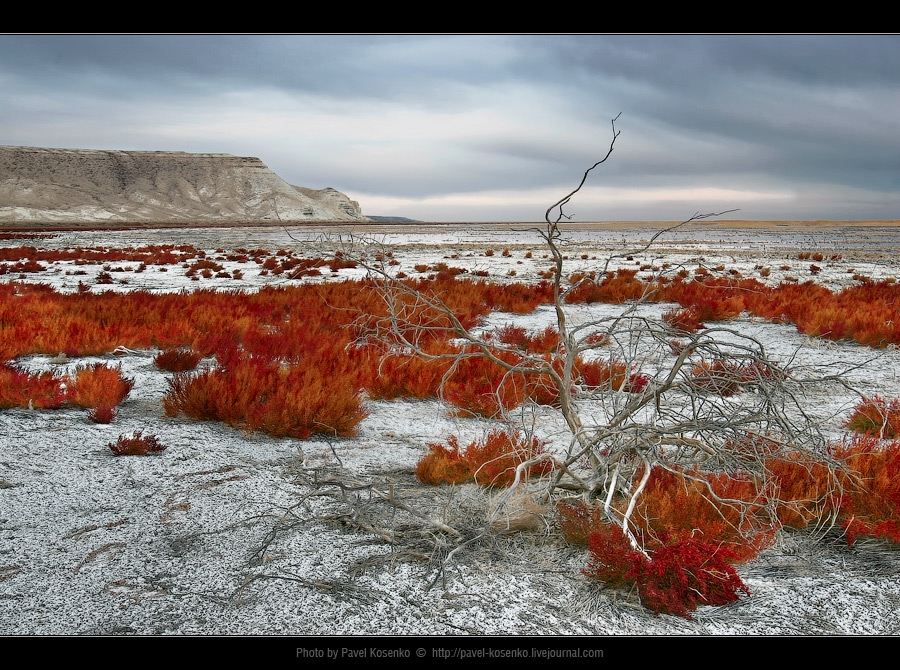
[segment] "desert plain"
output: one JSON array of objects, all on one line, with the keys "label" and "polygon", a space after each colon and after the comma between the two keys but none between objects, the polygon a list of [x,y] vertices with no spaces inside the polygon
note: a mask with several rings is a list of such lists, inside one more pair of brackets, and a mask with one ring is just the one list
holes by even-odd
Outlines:
[{"label": "desert plain", "polygon": [[[286,438],[165,413],[162,401],[173,377],[152,364],[159,349],[121,348],[102,355],[76,358],[48,352],[19,357],[17,364],[30,371],[71,372],[78,364],[114,364],[135,384],[111,424],[93,423],[82,408],[40,409],[17,408],[0,410],[0,634],[7,635],[701,635],[892,635],[900,631],[900,551],[887,541],[861,540],[849,547],[837,527],[785,530],[754,560],[738,567],[751,595],[725,607],[701,607],[691,619],[651,613],[622,591],[607,589],[585,575],[586,551],[563,542],[553,520],[521,532],[482,532],[498,493],[473,485],[425,487],[412,474],[428,445],[456,434],[463,441],[481,437],[497,425],[491,418],[457,416],[440,400],[363,400],[367,415],[353,437]],[[190,277],[182,267],[128,264],[76,264],[74,260],[44,262],[42,271],[7,273],[0,281],[45,285],[62,294],[93,292],[258,291],[264,287],[363,280],[368,272],[361,265],[294,279],[227,256],[239,248],[289,251],[303,257],[388,253],[395,262],[390,271],[425,277],[440,262],[464,269],[459,277],[500,282],[540,282],[549,264],[539,224],[451,224],[92,228],[36,229],[6,233],[0,249],[28,246],[46,250],[109,249],[169,244],[191,245],[222,266],[222,276]],[[609,270],[644,268],[641,274],[742,275],[773,285],[813,281],[835,291],[865,281],[889,281],[900,276],[900,222],[785,222],[703,221],[652,237],[670,226],[664,223],[567,224],[560,239],[567,273],[594,271],[610,259]],[[745,313],[728,320],[730,326],[763,341],[771,358],[826,375],[839,372],[843,382],[806,387],[804,401],[824,433],[837,441],[847,432],[843,424],[862,396],[900,397],[900,355],[895,344],[876,348],[801,334],[792,323],[773,323]],[[376,530],[409,522],[396,507],[392,517],[364,485],[388,486],[396,497],[480,539],[448,560],[437,539],[426,552],[387,543]],[[555,449],[565,450],[565,430],[553,408],[532,406],[516,415]],[[477,326],[484,331],[515,324],[535,333],[555,322],[550,304],[523,315],[493,311]],[[107,445],[138,431],[156,436],[166,450],[144,456],[116,456]],[[337,476],[362,486],[354,508],[315,494],[315,483]],[[623,306],[595,303],[568,307],[574,322],[614,313]],[[648,302],[640,313],[656,320],[673,305]]]}]

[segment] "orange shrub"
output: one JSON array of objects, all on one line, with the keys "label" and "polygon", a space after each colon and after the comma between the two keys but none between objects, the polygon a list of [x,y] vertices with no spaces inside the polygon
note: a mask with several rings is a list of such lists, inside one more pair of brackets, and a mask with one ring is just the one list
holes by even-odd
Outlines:
[{"label": "orange shrub", "polygon": [[560,343],[559,331],[554,326],[548,326],[538,334],[530,335],[524,327],[508,324],[496,332],[497,339],[502,343],[526,351],[542,354],[548,354],[557,351]]},{"label": "orange shrub", "polygon": [[235,427],[262,431],[275,436],[288,436],[306,439],[316,433],[349,437],[355,434],[357,426],[367,415],[358,391],[360,384],[359,373],[347,359],[336,360],[326,352],[319,358],[312,357],[295,364],[287,364],[253,357],[239,351],[221,352],[220,367],[196,373],[177,373],[170,382],[170,392],[162,399],[167,416],[176,416],[182,412],[190,417],[203,420],[218,420]]},{"label": "orange shrub", "polygon": [[557,503],[557,521],[566,541],[572,544],[587,545],[590,535],[604,524],[601,507],[597,506],[589,506],[582,501],[575,503],[563,500]]},{"label": "orange shrub", "polygon": [[642,374],[631,371],[625,362],[620,359],[614,359],[607,361],[597,359],[586,361],[579,358],[576,362],[576,371],[582,384],[588,387],[602,389],[635,393],[639,393],[643,391],[649,382],[649,378]]},{"label": "orange shrub", "polygon": [[636,508],[637,523],[647,538],[696,534],[698,538],[712,545],[727,546],[734,560],[739,561],[751,560],[773,540],[774,530],[765,511],[766,498],[760,482],[749,475],[739,473],[733,476],[696,470],[684,473],[654,468]]},{"label": "orange shrub", "polygon": [[[473,348],[466,353],[472,354],[458,360],[453,366],[443,386],[443,399],[458,409],[457,414],[462,416],[472,414],[491,418],[522,404],[525,398],[525,382],[521,374],[508,371],[498,364],[483,357]],[[500,352],[497,357],[512,365],[519,363],[520,359],[516,355]]]},{"label": "orange shrub", "polygon": [[167,447],[159,442],[158,437],[150,435],[143,436],[142,431],[138,430],[130,438],[124,435],[120,435],[116,443],[109,443],[108,446],[116,456],[129,455],[145,455],[150,452],[159,452],[165,450]]},{"label": "orange shrub", "polygon": [[[532,458],[543,454],[546,444],[533,436],[529,438],[518,431],[498,429],[490,432],[482,441],[473,441],[464,449],[460,448],[457,436],[449,436],[447,445],[429,444],[429,451],[417,464],[415,472],[418,479],[424,483],[434,485],[445,483],[460,484],[473,480],[482,486],[510,486],[515,480],[515,473],[518,466]],[[552,470],[552,463],[548,460],[543,460],[527,468],[526,476],[541,476]]]},{"label": "orange shrub", "polygon": [[174,348],[161,351],[154,358],[154,364],[157,369],[174,372],[183,372],[195,369],[202,358],[202,354],[187,348]]},{"label": "orange shrub", "polygon": [[755,295],[765,295],[768,290],[764,285],[754,279],[720,278],[706,278],[702,280],[686,281],[676,276],[675,280],[659,287],[660,299],[677,302],[691,311],[691,315],[695,322],[724,320],[738,315],[747,308],[748,300]]},{"label": "orange shrub", "polygon": [[864,397],[849,418],[844,422],[844,426],[856,432],[877,436],[883,438],[895,438],[900,437],[900,399],[895,399],[888,401],[877,395],[872,398]]},{"label": "orange shrub", "polygon": [[416,464],[415,475],[419,481],[429,485],[452,484],[462,484],[473,480],[471,468],[465,457],[465,450],[461,449],[456,436],[452,434],[448,439],[447,445],[432,443],[428,444],[429,452]]},{"label": "orange shrub", "polygon": [[841,498],[838,492],[838,479],[836,473],[824,461],[796,452],[789,452],[782,456],[771,454],[764,458],[765,468],[773,487],[770,493],[770,499],[774,505],[775,518],[779,525],[802,530],[815,520],[831,518],[841,506]]},{"label": "orange shrub", "polygon": [[[389,400],[398,398],[422,400],[439,396],[442,382],[453,361],[449,359],[427,359],[416,355],[391,353],[381,357],[379,350],[371,347],[366,352],[372,360],[368,363],[374,371],[365,387],[371,399],[379,400]],[[459,349],[447,342],[425,342],[424,349],[429,355],[455,355]]]},{"label": "orange shrub", "polygon": [[110,367],[103,363],[96,363],[92,365],[79,365],[75,370],[67,389],[67,401],[74,405],[89,408],[114,407],[123,401],[133,388],[134,381],[123,376],[120,368]]},{"label": "orange shrub", "polygon": [[840,517],[846,533],[847,540],[851,545],[859,536],[868,536],[900,543],[900,441],[883,442],[872,436],[861,436],[835,448],[834,455],[848,466],[849,472],[844,475],[843,496]]},{"label": "orange shrub", "polygon": [[701,323],[698,316],[697,310],[691,307],[675,310],[671,310],[663,313],[662,318],[667,325],[678,333],[695,333],[702,329],[706,328],[705,324]]},{"label": "orange shrub", "polygon": [[697,388],[707,392],[725,397],[729,397],[742,391],[741,385],[747,374],[742,364],[724,359],[715,359],[711,361],[701,361],[693,366],[689,378],[690,383]]},{"label": "orange shrub", "polygon": [[636,277],[637,270],[629,269],[621,269],[614,273],[609,273],[600,281],[585,281],[566,294],[565,301],[569,303],[589,303],[599,302],[619,304],[629,300],[637,300],[645,297],[651,293],[651,286]]},{"label": "orange shrub", "polygon": [[53,372],[30,373],[21,369],[9,362],[4,362],[0,367],[0,409],[19,408],[49,409],[58,408],[64,405],[66,401],[66,395],[63,385],[65,378]]}]

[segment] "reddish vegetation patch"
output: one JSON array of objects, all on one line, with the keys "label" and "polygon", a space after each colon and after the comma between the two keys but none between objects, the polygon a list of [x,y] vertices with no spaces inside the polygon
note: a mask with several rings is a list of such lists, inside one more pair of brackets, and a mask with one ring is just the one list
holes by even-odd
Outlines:
[{"label": "reddish vegetation patch", "polygon": [[[471,356],[461,358],[453,367],[443,386],[443,398],[450,404],[459,409],[459,416],[476,415],[489,418],[498,416],[504,412],[522,404],[525,399],[525,380],[521,374],[509,372],[506,368],[479,355],[478,350],[473,348],[467,351]],[[521,362],[520,358],[513,354],[498,352],[497,358],[512,366]]]},{"label": "reddish vegetation patch", "polygon": [[[417,478],[424,483],[434,485],[447,483],[458,484],[474,481],[484,486],[510,486],[515,480],[517,466],[543,454],[546,444],[536,438],[525,436],[520,431],[497,430],[492,431],[481,441],[474,441],[464,448],[460,447],[457,436],[450,436],[446,445],[437,443],[429,444],[429,451],[417,464],[415,472]],[[548,473],[553,468],[550,459],[539,461],[525,469],[525,476],[540,476]]]},{"label": "reddish vegetation patch", "polygon": [[[812,523],[838,523],[850,544],[861,536],[900,542],[900,441],[886,442],[868,434],[833,447],[830,454],[840,466],[830,465],[826,460],[790,451],[782,453],[777,444],[762,438],[730,448],[738,457],[744,448],[763,461],[766,479],[757,474],[731,474],[654,468],[632,518],[632,528],[647,553],[636,552],[617,526],[606,520],[601,507],[562,502],[557,507],[560,527],[569,542],[589,545],[590,565],[586,573],[611,585],[637,587],[643,604],[654,611],[688,616],[698,605],[730,603],[744,589],[730,564],[750,560],[773,541],[775,531],[784,526],[801,529]],[[627,502],[614,499],[613,506],[621,516]]]},{"label": "reddish vegetation patch", "polygon": [[123,376],[119,368],[113,368],[101,363],[96,363],[92,365],[77,366],[67,389],[67,398],[69,402],[75,405],[88,408],[114,407],[123,401],[133,388],[134,381]]},{"label": "reddish vegetation patch", "polygon": [[30,373],[9,362],[5,362],[0,367],[0,409],[19,408],[50,409],[62,407],[66,401],[66,393],[63,385],[65,380],[63,376],[53,372]]},{"label": "reddish vegetation patch", "polygon": [[637,300],[652,294],[650,285],[637,278],[637,270],[629,269],[621,269],[614,273],[610,272],[600,281],[584,281],[567,293],[565,300],[569,303],[589,303],[600,302],[617,304],[632,300]]},{"label": "reddish vegetation patch", "polygon": [[139,429],[130,437],[121,434],[116,442],[107,444],[116,456],[129,455],[145,455],[151,452],[160,452],[168,448],[159,442],[158,438],[152,435],[144,436]]},{"label": "reddish vegetation patch", "polygon": [[192,370],[196,368],[202,358],[202,354],[187,348],[173,348],[162,351],[154,357],[154,365],[159,369],[172,372],[183,372]]},{"label": "reddish vegetation patch", "polygon": [[627,364],[622,359],[598,360],[588,361],[578,360],[577,369],[581,383],[590,388],[595,388],[636,393],[642,392],[649,382],[649,378],[642,374],[631,371]]},{"label": "reddish vegetation patch", "polygon": [[858,537],[872,537],[900,544],[900,441],[883,442],[871,436],[862,436],[834,449],[834,455],[850,469],[843,476],[844,492],[840,504],[840,518],[848,540],[852,544]]},{"label": "reddish vegetation patch", "polygon": [[636,588],[643,606],[654,612],[692,618],[690,614],[700,606],[711,605],[725,605],[739,600],[741,593],[749,596],[750,592],[731,563],[734,558],[727,549],[687,535],[672,537],[665,535],[661,537],[659,545],[645,555],[633,549],[617,527],[607,526],[592,533],[589,540],[590,564],[584,573],[613,586],[628,586]]},{"label": "reddish vegetation patch", "polygon": [[100,424],[109,424],[114,420],[118,412],[117,407],[105,406],[100,406],[90,410],[88,417],[92,422]]},{"label": "reddish vegetation patch", "polygon": [[271,359],[254,357],[236,350],[230,354],[224,355],[218,367],[193,374],[177,374],[170,382],[170,390],[163,401],[166,414],[173,417],[181,413],[196,419],[221,421],[235,427],[262,431],[275,436],[288,436],[306,439],[316,433],[349,437],[355,434],[357,425],[367,416],[357,389],[361,386],[359,373],[347,359],[336,359],[323,350],[321,357],[294,364],[280,363]]},{"label": "reddish vegetation patch", "polygon": [[30,373],[9,362],[0,365],[0,409],[16,407],[38,409],[55,409],[70,405],[95,409],[106,408],[95,415],[100,418],[104,417],[127,396],[133,386],[133,380],[123,377],[119,368],[112,368],[100,363],[88,366],[78,366],[71,376],[50,372]]},{"label": "reddish vegetation patch", "polygon": [[900,399],[895,399],[888,401],[877,395],[872,398],[864,397],[844,424],[848,428],[854,431],[883,438],[895,438],[900,437]]}]

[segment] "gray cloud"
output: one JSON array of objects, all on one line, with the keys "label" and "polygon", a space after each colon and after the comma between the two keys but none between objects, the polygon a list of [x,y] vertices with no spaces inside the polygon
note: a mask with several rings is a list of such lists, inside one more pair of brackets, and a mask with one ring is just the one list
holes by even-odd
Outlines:
[{"label": "gray cloud", "polygon": [[[0,143],[67,147],[215,151],[258,156],[290,182],[316,187],[328,185],[386,204],[393,199],[410,217],[448,219],[518,218],[537,207],[528,203],[533,192],[566,188],[609,145],[611,117],[621,111],[621,136],[612,159],[590,183],[647,194],[631,203],[585,207],[593,218],[624,218],[607,212],[626,212],[630,218],[679,218],[688,204],[659,194],[717,189],[757,194],[742,214],[754,218],[852,218],[900,218],[896,205],[900,182],[900,41],[897,36],[597,36],[585,35],[507,36],[6,36],[0,36]],[[507,203],[487,205],[482,193],[506,193]]]}]

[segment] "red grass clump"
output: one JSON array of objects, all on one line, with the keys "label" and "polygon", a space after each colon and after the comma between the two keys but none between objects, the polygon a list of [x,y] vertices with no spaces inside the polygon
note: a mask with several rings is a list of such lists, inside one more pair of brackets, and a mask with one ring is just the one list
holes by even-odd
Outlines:
[{"label": "red grass clump", "polygon": [[767,499],[759,480],[748,475],[703,472],[696,470],[680,473],[656,467],[652,472],[636,509],[640,530],[652,546],[658,537],[669,536],[695,535],[711,545],[725,546],[734,560],[742,562],[753,558],[773,540],[774,530],[764,509]]},{"label": "red grass clump", "polygon": [[631,372],[627,364],[619,358],[607,361],[601,360],[577,361],[576,368],[582,382],[586,387],[637,393],[643,392],[649,382],[649,378],[642,374]]},{"label": "red grass clump", "polygon": [[776,521],[781,526],[797,529],[803,529],[816,520],[832,518],[841,506],[841,497],[838,492],[839,479],[836,472],[823,461],[798,452],[789,452],[783,456],[763,455],[765,467],[773,487],[769,493]]},{"label": "red grass clump", "polygon": [[104,405],[91,409],[88,414],[88,418],[94,423],[101,424],[109,424],[114,420],[118,412],[117,407]]},{"label": "red grass clump", "polygon": [[653,612],[691,618],[691,612],[704,605],[723,605],[738,601],[741,593],[750,596],[750,590],[743,582],[732,564],[734,558],[727,549],[687,535],[661,537],[659,545],[645,556],[632,548],[617,526],[604,526],[591,534],[589,542],[590,562],[585,574],[603,581],[611,586],[631,586],[636,588],[642,605]]},{"label": "red grass clump", "polygon": [[49,371],[37,373],[30,373],[16,366],[10,362],[4,362],[0,367],[0,409],[19,408],[46,409],[53,409],[61,407],[66,403],[66,393],[63,385],[65,378],[57,373]]},{"label": "red grass clump", "polygon": [[541,354],[547,354],[556,352],[560,343],[559,331],[554,326],[549,326],[539,333],[532,335],[523,327],[508,324],[497,331],[496,336],[501,343],[525,351]]},{"label": "red grass clump", "polygon": [[742,363],[720,359],[716,359],[712,361],[701,361],[691,367],[690,382],[694,387],[726,398],[741,392],[742,388],[741,384],[746,375]]},{"label": "red grass clump", "polygon": [[[380,360],[375,364],[376,372],[366,387],[369,397],[375,400],[391,400],[399,398],[420,400],[439,397],[442,381],[452,362],[450,358],[429,359],[418,355],[393,353],[380,357],[378,350],[372,347],[369,355]],[[459,352],[458,348],[445,342],[426,342],[422,348],[430,356],[454,356]]]},{"label": "red grass clump", "polygon": [[[510,486],[515,480],[517,467],[528,460],[543,454],[546,444],[534,437],[528,437],[516,430],[511,431],[498,429],[490,432],[482,441],[475,440],[462,449],[455,434],[449,437],[446,445],[435,443],[429,444],[429,451],[418,463],[415,470],[416,477],[425,484],[436,485],[445,483],[458,484],[474,481],[483,486]],[[542,460],[526,468],[525,476],[540,476],[550,472],[553,464],[548,460]]]},{"label": "red grass clump", "polygon": [[158,369],[177,373],[189,371],[195,369],[202,358],[202,354],[191,349],[187,348],[172,348],[161,351],[154,358],[154,364]]},{"label": "red grass clump", "polygon": [[565,299],[566,303],[591,303],[598,302],[618,304],[631,300],[636,300],[647,297],[651,292],[651,286],[636,277],[637,270],[631,269],[621,269],[614,273],[610,272],[600,281],[584,281],[567,293]]},{"label": "red grass clump", "polygon": [[320,356],[291,365],[270,359],[253,357],[237,350],[219,353],[220,366],[197,373],[178,373],[169,381],[170,389],[162,401],[168,417],[183,413],[192,418],[204,420],[218,420],[234,427],[259,430],[278,437],[288,436],[305,439],[317,433],[349,437],[355,434],[357,426],[367,415],[359,393],[360,377],[349,359],[336,360],[328,351],[319,351]]},{"label": "red grass clump", "polygon": [[[488,418],[495,417],[522,404],[526,396],[525,382],[521,374],[509,371],[500,365],[480,355],[476,350],[464,352],[471,355],[460,358],[453,366],[443,385],[442,392],[444,400],[458,409],[458,415],[476,415]],[[521,361],[516,355],[498,351],[497,357],[511,365],[515,365]]]},{"label": "red grass clump", "polygon": [[848,466],[850,472],[844,473],[843,494],[841,504],[840,517],[848,543],[853,544],[858,537],[870,537],[900,543],[900,441],[883,442],[870,435],[861,436],[834,449],[834,455]]},{"label": "red grass clump", "polygon": [[109,407],[114,407],[123,401],[133,388],[134,381],[123,376],[120,368],[114,368],[102,363],[96,363],[91,365],[76,367],[67,389],[67,401],[73,405],[90,408]]},{"label": "red grass clump", "polygon": [[890,439],[900,437],[900,399],[895,399],[888,401],[877,395],[872,398],[864,397],[849,418],[844,422],[844,426],[856,432]]},{"label": "red grass clump", "polygon": [[158,438],[152,435],[144,436],[139,429],[130,437],[121,434],[116,442],[107,444],[116,456],[129,455],[145,455],[151,452],[160,452],[168,448],[159,442]]},{"label": "red grass clump", "polygon": [[662,316],[663,321],[671,328],[679,333],[695,333],[707,327],[700,322],[697,310],[691,307],[674,310],[666,311]]}]

